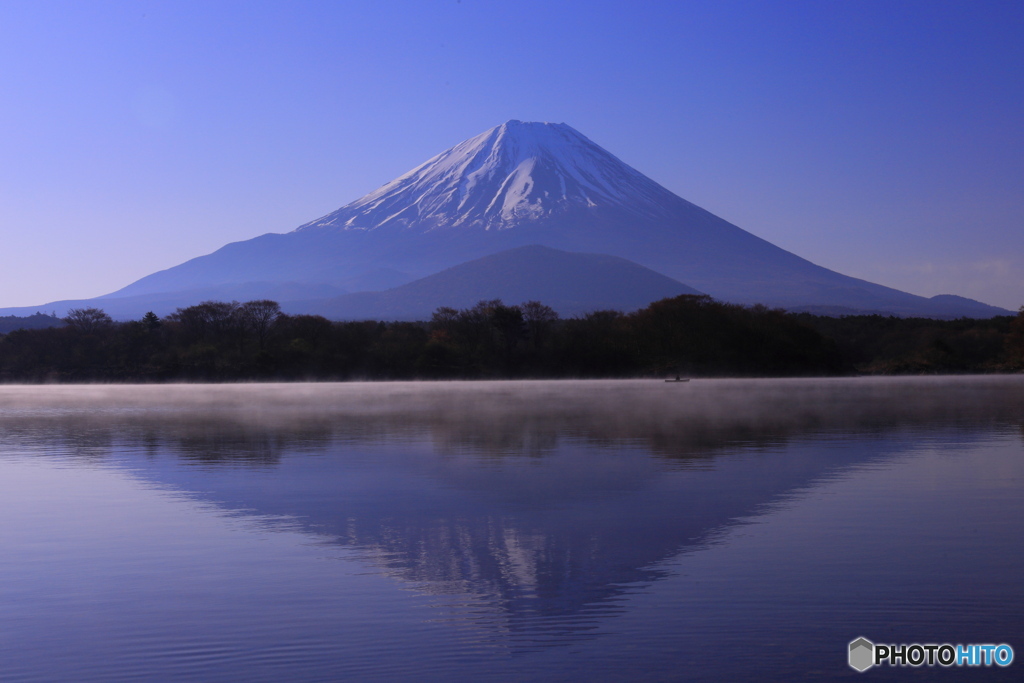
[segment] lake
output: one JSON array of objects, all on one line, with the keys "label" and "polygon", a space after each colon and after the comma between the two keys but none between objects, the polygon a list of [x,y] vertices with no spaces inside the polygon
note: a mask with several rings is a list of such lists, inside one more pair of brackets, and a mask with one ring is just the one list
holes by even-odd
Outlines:
[{"label": "lake", "polygon": [[895,379],[494,382],[0,387],[0,681],[208,681],[467,680],[617,681],[928,680],[1022,680],[1024,660],[1002,667],[874,667],[861,675],[847,665],[848,643],[861,636],[875,643],[1009,644],[1024,658],[1024,376]]}]

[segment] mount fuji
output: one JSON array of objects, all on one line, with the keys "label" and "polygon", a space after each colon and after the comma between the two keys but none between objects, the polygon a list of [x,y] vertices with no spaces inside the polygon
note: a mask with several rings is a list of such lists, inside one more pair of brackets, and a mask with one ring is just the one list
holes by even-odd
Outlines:
[{"label": "mount fuji", "polygon": [[[349,292],[391,289],[459,265],[511,249],[537,245],[571,253],[603,254],[625,259],[724,301],[835,313],[866,311],[937,317],[989,317],[1009,312],[958,296],[921,297],[830,271],[753,235],[678,196],[626,164],[566,124],[520,122],[512,120],[454,146],[366,196],[284,234],[273,233],[226,245],[217,251],[151,275],[90,303],[122,316],[197,302],[204,298],[277,298],[283,302],[302,301],[304,310],[319,310],[314,301],[329,302]],[[501,292],[500,283],[491,283],[488,292]],[[339,311],[333,303],[321,309]],[[562,299],[556,290],[547,298]]]}]

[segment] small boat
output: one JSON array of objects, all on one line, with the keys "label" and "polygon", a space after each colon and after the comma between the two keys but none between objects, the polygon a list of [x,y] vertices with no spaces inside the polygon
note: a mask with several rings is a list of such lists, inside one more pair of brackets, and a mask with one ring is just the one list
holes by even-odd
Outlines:
[{"label": "small boat", "polygon": [[682,382],[686,382],[690,381],[689,378],[682,378],[678,375],[673,379],[666,379],[665,382],[672,383]]}]

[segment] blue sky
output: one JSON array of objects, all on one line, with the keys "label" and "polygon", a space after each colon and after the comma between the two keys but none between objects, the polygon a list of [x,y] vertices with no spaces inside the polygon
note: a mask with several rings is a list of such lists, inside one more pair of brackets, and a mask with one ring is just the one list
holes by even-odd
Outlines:
[{"label": "blue sky", "polygon": [[510,118],[565,122],[677,194],[786,249],[840,272],[924,295],[956,293],[1014,309],[1024,304],[1024,24],[1024,2],[559,2],[456,0],[405,2],[71,2],[3,0],[0,9],[0,307],[106,294],[150,273],[264,232],[284,232],[353,200],[448,147]]}]

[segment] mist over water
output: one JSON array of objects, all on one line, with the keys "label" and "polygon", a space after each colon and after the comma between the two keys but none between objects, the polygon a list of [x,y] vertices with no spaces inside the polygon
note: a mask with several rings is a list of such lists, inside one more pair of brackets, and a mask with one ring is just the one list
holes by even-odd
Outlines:
[{"label": "mist over water", "polygon": [[683,385],[644,380],[322,383],[288,384],[0,386],[0,424],[9,429],[40,424],[90,424],[94,429],[163,428],[180,435],[215,427],[276,434],[325,432],[357,438],[362,431],[383,430],[390,434],[457,432],[469,439],[499,440],[541,431],[599,440],[655,439],[660,435],[671,435],[672,440],[741,439],[745,436],[884,428],[888,425],[1005,423],[1021,416],[1023,380],[1015,376],[988,377],[723,380],[694,380]]},{"label": "mist over water", "polygon": [[[846,664],[846,643],[862,635],[879,642],[1007,642],[1024,653],[1024,557],[1018,540],[1024,536],[1024,377],[892,379],[518,382],[0,387],[0,570],[0,680],[330,680],[345,679],[468,680],[831,680],[856,674]],[[875,677],[956,679],[959,672],[922,669],[873,669]],[[1013,668],[970,672],[972,678],[1013,680]]]}]

